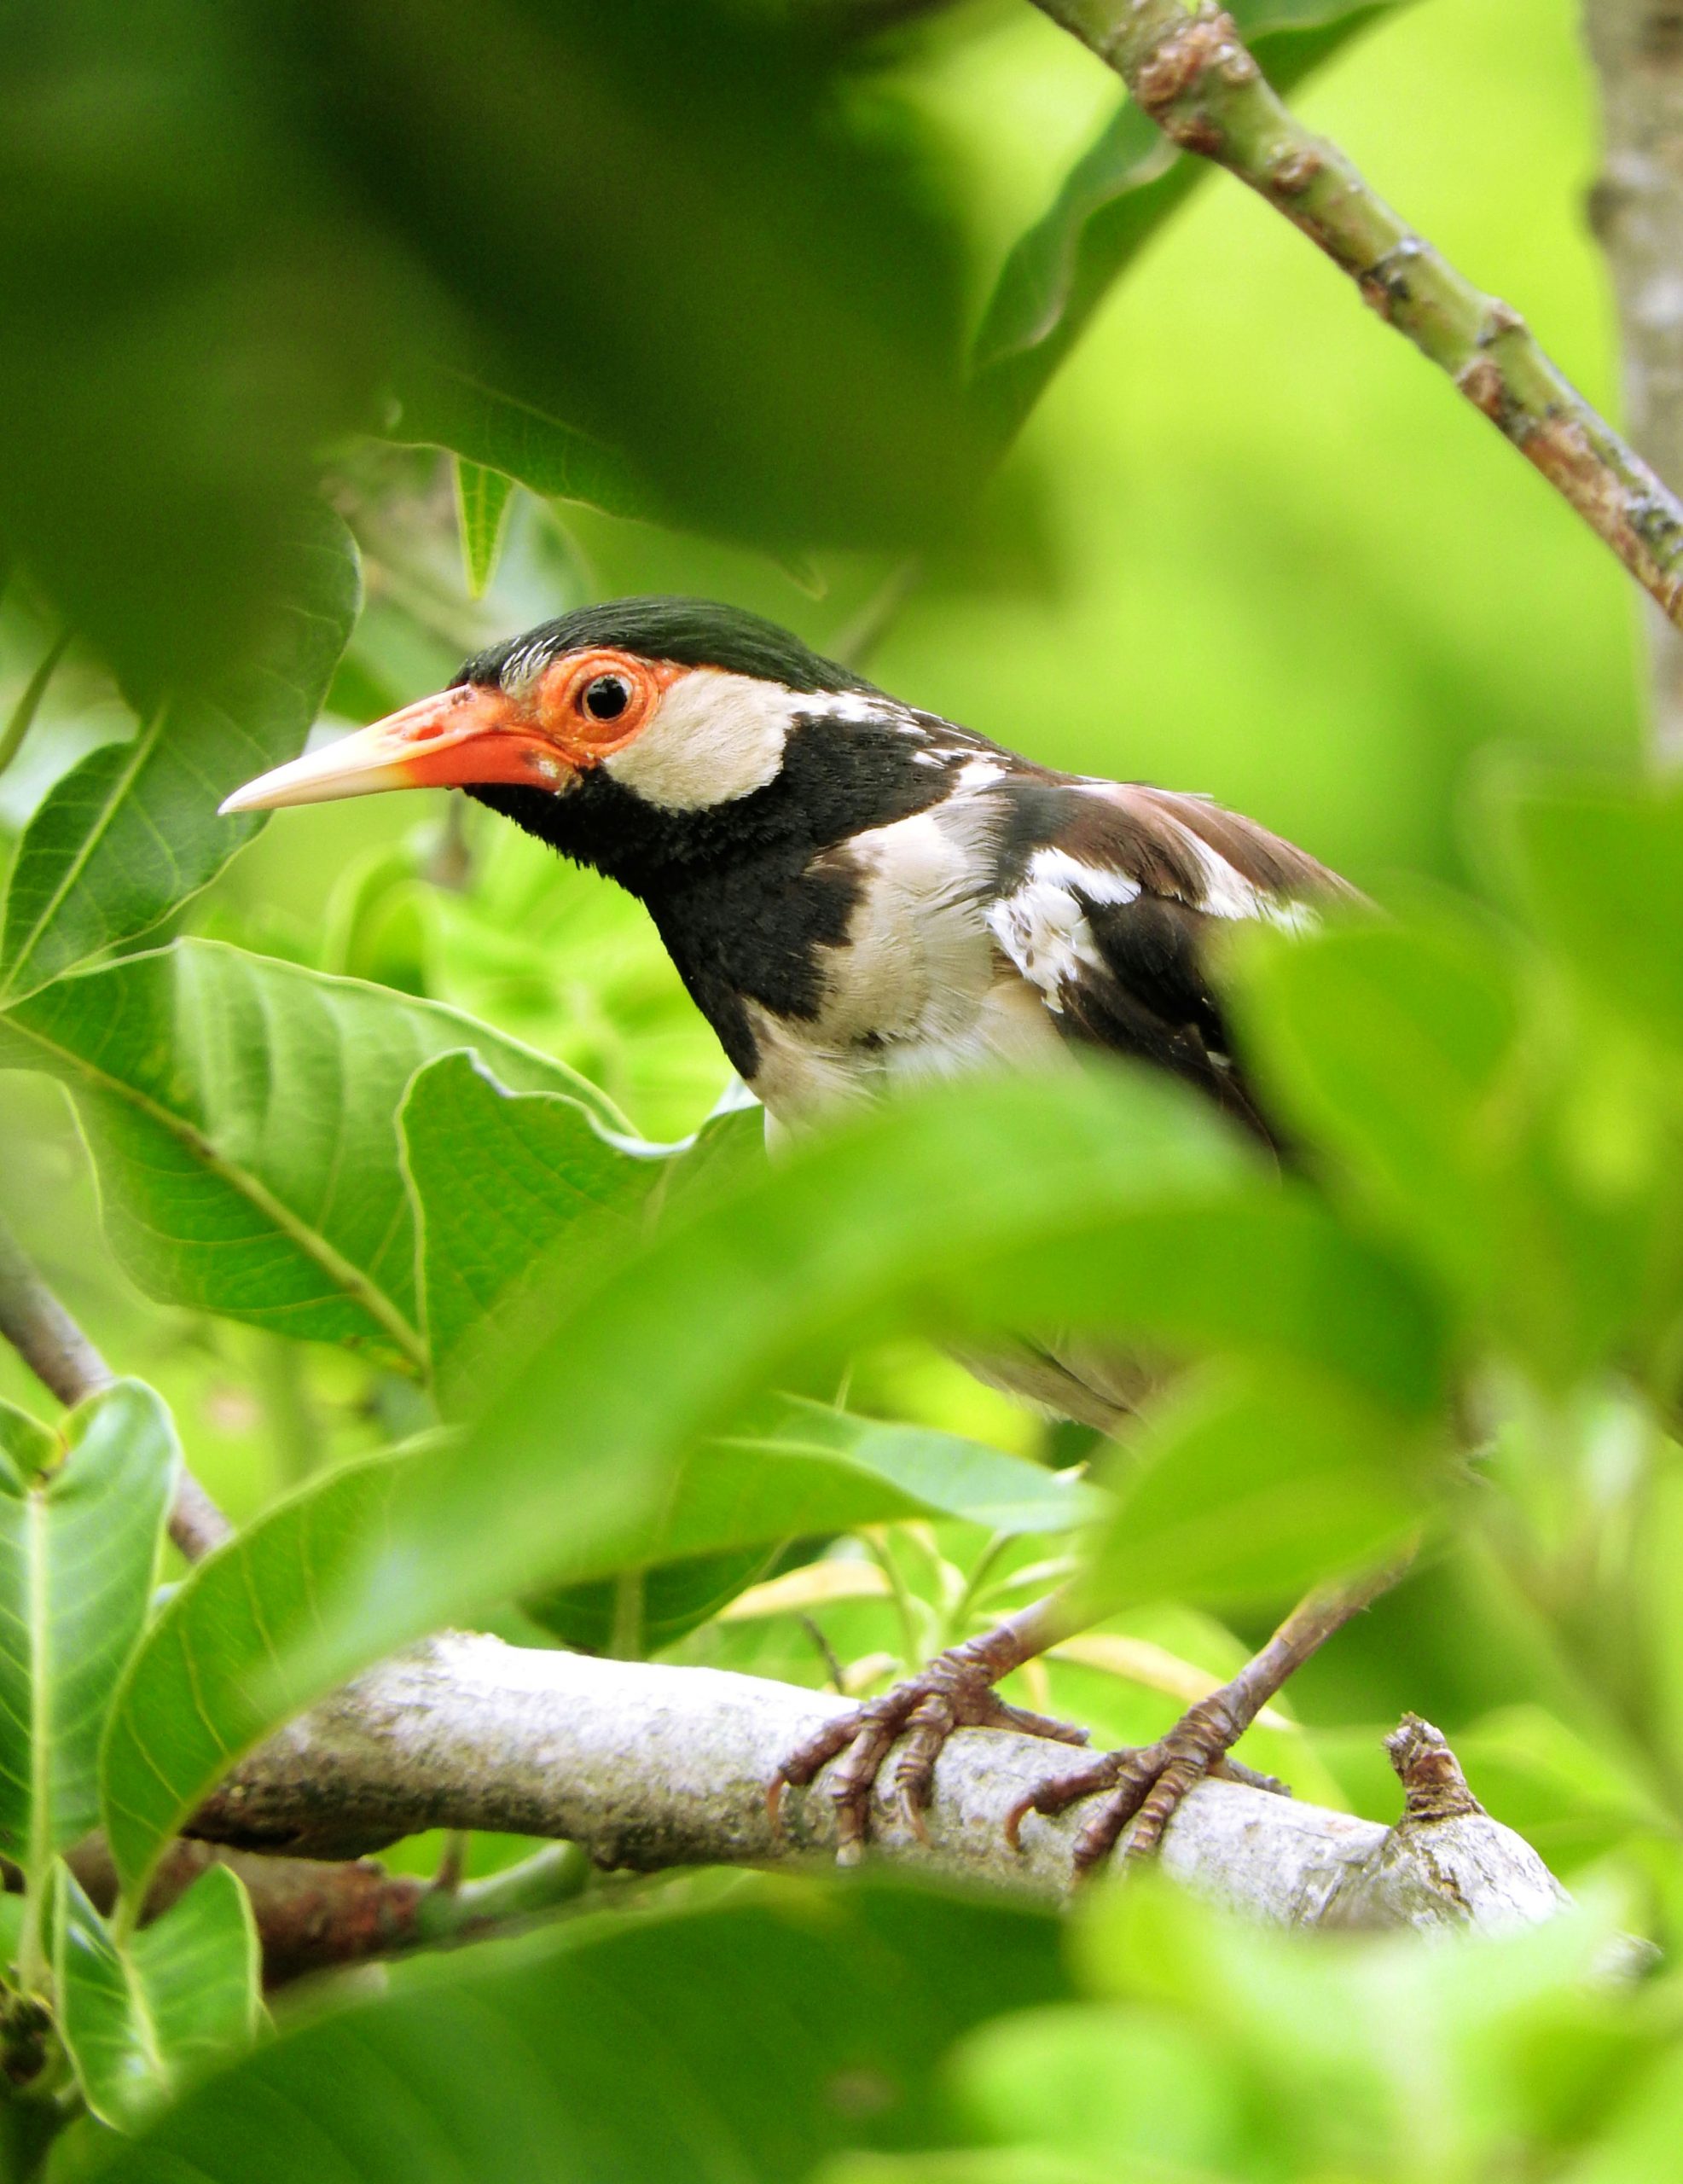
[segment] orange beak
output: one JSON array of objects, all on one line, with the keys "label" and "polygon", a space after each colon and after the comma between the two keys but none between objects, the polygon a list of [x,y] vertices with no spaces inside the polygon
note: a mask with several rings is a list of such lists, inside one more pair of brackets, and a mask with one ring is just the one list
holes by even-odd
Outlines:
[{"label": "orange beak", "polygon": [[328,801],[392,789],[499,784],[528,785],[555,792],[566,785],[576,771],[514,699],[498,689],[462,684],[420,700],[313,753],[267,772],[235,792],[219,807],[223,815]]}]

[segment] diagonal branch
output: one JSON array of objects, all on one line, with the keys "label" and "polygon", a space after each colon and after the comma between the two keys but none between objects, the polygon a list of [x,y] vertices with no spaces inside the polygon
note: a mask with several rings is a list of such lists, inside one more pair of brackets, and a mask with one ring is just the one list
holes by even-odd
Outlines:
[{"label": "diagonal branch", "polygon": [[[835,1820],[824,1781],[786,1801],[786,1833],[773,1831],[765,1788],[786,1752],[847,1700],[746,1676],[509,1647],[490,1637],[452,1632],[386,1664],[305,1716],[245,1762],[194,1818],[193,1834],[249,1850],[344,1859],[432,1827],[482,1827],[577,1841],[601,1865],[649,1871],[695,1864],[764,1865],[827,1855],[835,1842]],[[1393,1742],[1408,1808],[1394,1828],[1222,1780],[1199,1784],[1168,1828],[1161,1857],[1169,1873],[1203,1891],[1278,1924],[1499,1927],[1545,1920],[1567,1899],[1533,1850],[1477,1807],[1436,1731],[1415,1723]],[[877,1856],[942,1879],[1008,1886],[1054,1902],[1068,1893],[1079,1811],[1025,1827],[1020,1854],[1007,1846],[1004,1819],[1048,1769],[1047,1744],[1003,1732],[962,1731],[938,1762],[926,1839],[920,1841],[885,1804],[873,1813]]]},{"label": "diagonal branch", "polygon": [[1177,145],[1222,166],[1290,219],[1355,282],[1364,299],[1441,369],[1577,510],[1675,625],[1683,628],[1683,504],[1571,385],[1508,305],[1478,290],[1383,201],[1343,152],[1302,126],[1267,83],[1227,13],[1207,2],[1191,13],[1176,0],[1036,0],[1036,4],[1121,75],[1141,110]]},{"label": "diagonal branch", "polygon": [[[110,1385],[114,1377],[103,1357],[42,1279],[8,1224],[0,1218],[0,1336],[9,1341],[32,1373],[61,1403],[71,1407]],[[169,1521],[170,1537],[189,1560],[198,1560],[230,1536],[230,1525],[197,1478],[183,1468]]]}]

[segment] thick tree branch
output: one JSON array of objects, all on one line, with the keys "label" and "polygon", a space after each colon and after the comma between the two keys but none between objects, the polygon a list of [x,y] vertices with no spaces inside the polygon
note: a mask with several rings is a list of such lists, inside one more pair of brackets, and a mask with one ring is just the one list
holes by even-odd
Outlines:
[{"label": "thick tree branch", "polygon": [[1460,391],[1541,471],[1619,557],[1672,624],[1683,628],[1683,503],[1564,378],[1512,307],[1476,288],[1380,199],[1343,152],[1304,128],[1271,90],[1225,11],[1206,3],[1191,14],[1177,0],[1036,0],[1037,4],[1122,76],[1141,109],[1179,146],[1223,166],[1290,219],[1355,282],[1365,299],[1454,380]]},{"label": "thick tree branch", "polygon": [[[744,1676],[509,1647],[489,1637],[449,1633],[384,1666],[299,1721],[242,1764],[194,1820],[194,1834],[248,1849],[342,1859],[430,1827],[481,1827],[572,1839],[601,1865],[647,1870],[704,1863],[764,1864],[829,1853],[836,1828],[824,1781],[785,1799],[785,1833],[773,1831],[765,1787],[791,1748],[847,1700]],[[1203,1891],[1276,1923],[1502,1926],[1547,1918],[1566,1898],[1529,1846],[1443,1784],[1454,1764],[1435,1733],[1419,1724],[1395,1755],[1411,1807],[1394,1829],[1221,1780],[1200,1784],[1169,1827],[1162,1855],[1168,1871]],[[1006,1844],[1004,1818],[1048,1769],[1051,1746],[1014,1733],[970,1731],[956,1734],[940,1759],[925,1842],[880,1801],[873,1815],[876,1856],[936,1876],[1011,1886],[1053,1901],[1067,1894],[1079,1812],[1025,1825],[1019,1854]]]},{"label": "thick tree branch", "polygon": [[[1591,197],[1591,217],[1611,271],[1620,319],[1628,422],[1634,444],[1663,479],[1683,481],[1683,15],[1674,0],[1585,0],[1585,32],[1600,86],[1604,144],[1602,172]],[[1648,628],[1656,747],[1668,759],[1683,758],[1683,638],[1660,614],[1651,611]]]},{"label": "thick tree branch", "polygon": [[[115,1377],[102,1356],[41,1278],[9,1225],[0,1218],[0,1335],[10,1343],[30,1371],[61,1403],[71,1407],[110,1385]],[[170,1519],[170,1536],[188,1560],[197,1560],[230,1535],[231,1526],[198,1480],[183,1468]]]}]

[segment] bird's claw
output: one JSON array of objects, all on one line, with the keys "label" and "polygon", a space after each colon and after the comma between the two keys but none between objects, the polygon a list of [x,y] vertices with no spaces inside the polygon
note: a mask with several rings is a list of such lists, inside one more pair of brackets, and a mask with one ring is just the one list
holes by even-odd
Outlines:
[{"label": "bird's claw", "polygon": [[1095,1755],[1082,1766],[1042,1782],[1011,1809],[1004,1826],[1008,1842],[1018,1849],[1022,1822],[1030,1812],[1054,1816],[1086,1796],[1110,1792],[1086,1820],[1073,1846],[1072,1862],[1077,1880],[1086,1878],[1106,1859],[1126,1828],[1129,1831],[1122,1855],[1124,1863],[1138,1863],[1153,1856],[1171,1819],[1189,1791],[1207,1774],[1220,1774],[1289,1796],[1283,1784],[1227,1759],[1243,1728],[1219,1691],[1190,1708],[1171,1730],[1151,1745]]},{"label": "bird's claw", "polygon": [[1075,1745],[1088,1741],[1085,1730],[1009,1705],[991,1688],[997,1670],[972,1648],[960,1647],[940,1655],[886,1693],[822,1725],[785,1761],[768,1790],[768,1809],[775,1831],[781,1832],[784,1790],[806,1787],[831,1761],[838,1761],[826,1790],[836,1813],[836,1859],[842,1866],[859,1863],[868,1832],[872,1802],[896,1742],[905,1738],[886,1785],[902,1823],[922,1843],[929,1841],[926,1819],[939,1755],[955,1728],[978,1727],[1014,1730]]}]

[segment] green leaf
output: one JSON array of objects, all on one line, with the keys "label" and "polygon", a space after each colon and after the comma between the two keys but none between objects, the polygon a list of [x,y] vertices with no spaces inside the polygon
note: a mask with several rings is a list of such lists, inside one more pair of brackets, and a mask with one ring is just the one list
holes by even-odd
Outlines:
[{"label": "green leaf", "polygon": [[1683,793],[1674,787],[1619,786],[1599,781],[1576,784],[1528,783],[1514,786],[1498,803],[1494,823],[1507,839],[1514,880],[1525,909],[1547,942],[1596,998],[1628,1015],[1645,1037],[1683,1048]]},{"label": "green leaf", "polygon": [[399,410],[384,436],[402,444],[438,445],[481,472],[494,471],[543,497],[582,502],[612,515],[658,521],[669,512],[626,457],[595,437],[532,404],[502,392],[449,365],[408,365],[398,390]]},{"label": "green leaf", "polygon": [[493,578],[502,549],[512,502],[514,481],[502,471],[479,465],[459,455],[454,466],[459,527],[467,590],[475,599],[482,597]]},{"label": "green leaf", "polygon": [[[1193,190],[1215,171],[1209,161],[1177,151],[1140,108],[1126,101],[1069,174],[1046,213],[1019,239],[1003,265],[972,344],[972,392],[995,434],[1013,437],[1116,282]],[[1231,10],[1269,80],[1280,91],[1290,91],[1329,56],[1396,3],[1392,0],[1251,0]]]},{"label": "green leaf", "polygon": [[0,1453],[25,1484],[32,1484],[56,1461],[63,1450],[61,1438],[51,1428],[21,1409],[6,1403],[0,1403]]},{"label": "green leaf", "polygon": [[0,1002],[30,993],[108,948],[143,934],[203,887],[258,830],[264,815],[223,819],[217,806],[241,781],[298,755],[316,718],[358,609],[359,578],[355,547],[340,519],[322,508],[304,561],[310,584],[288,601],[264,651],[217,689],[165,700],[143,721],[133,740],[94,750],[54,786],[25,830],[10,881],[0,955]]},{"label": "green leaf", "polygon": [[1680,1176],[1667,1159],[1639,1080],[1622,1081],[1617,1055],[1604,1044],[1570,1048],[1510,945],[1478,918],[1438,915],[1410,926],[1376,925],[1319,933],[1297,948],[1247,944],[1235,995],[1248,1048],[1280,1112],[1334,1160],[1334,1186],[1355,1198],[1442,1279],[1467,1315],[1555,1386],[1618,1353],[1665,1316],[1665,1298],[1676,1295]]},{"label": "green leaf", "polygon": [[1127,2175],[1140,2163],[1147,2174],[1243,2175],[1255,2121],[1246,2114],[1243,2083],[1208,2026],[1109,2007],[1067,2003],[998,2018],[965,2039],[948,2074],[964,2111],[989,2142],[1058,2153],[1092,2166],[1091,2175]]},{"label": "green leaf", "polygon": [[513,1085],[566,1094],[618,1128],[622,1120],[582,1077],[446,1008],[205,941],[189,940],[64,979],[0,1015],[0,1066],[44,1069],[70,1087],[99,1167],[107,1230],[121,1264],[154,1296],[241,1319],[293,1337],[365,1344],[419,1368],[425,1356],[416,1319],[414,1232],[399,1162],[396,1115],[410,1076],[442,1051],[473,1047]]},{"label": "green leaf", "polygon": [[261,2020],[259,1943],[246,1890],[229,1868],[212,1864],[165,1914],[119,1944],[66,1866],[59,1865],[55,1906],[55,1977],[60,2028],[90,2111],[113,2127],[131,2130],[206,2071],[234,2059],[254,2046]]},{"label": "green leaf", "polygon": [[1493,1235],[1468,1203],[1488,1199],[1492,1167],[1505,1148],[1500,1109],[1511,1107],[1524,1022],[1514,968],[1506,949],[1469,921],[1427,926],[1369,926],[1311,936],[1303,946],[1249,950],[1238,1002],[1261,1067],[1290,1115],[1316,1144],[1343,1160],[1390,1218],[1454,1279],[1476,1290],[1491,1279]]},{"label": "green leaf", "polygon": [[[1063,1326],[1197,1346],[1279,1350],[1411,1416],[1431,1413],[1444,1389],[1443,1335],[1427,1304],[1390,1261],[1262,1173],[1249,1147],[1181,1089],[1146,1076],[1098,1071],[948,1084],[856,1118],[679,1220],[617,1264],[570,1270],[548,1287],[554,1316],[471,1432],[403,1464],[338,1474],[192,1575],[164,1613],[130,1676],[106,1747],[106,1821],[120,1872],[135,1885],[174,1823],[237,1750],[398,1645],[514,1593],[688,1552],[878,1520],[897,1485],[830,1455],[759,1456],[699,1445],[795,1359],[912,1320],[945,1332]],[[262,1539],[292,1574],[283,1581],[244,1560]],[[1233,1281],[1234,1264],[1267,1269],[1259,1285]]]},{"label": "green leaf", "polygon": [[180,1461],[170,1415],[152,1390],[125,1380],[76,1407],[55,1436],[9,1409],[0,1416],[0,1844],[41,1885],[53,1854],[96,1826],[98,1745],[113,1693],[144,1621]]},{"label": "green leaf", "polygon": [[[1063,1532],[1096,1520],[1109,1510],[1109,1497],[1075,1479],[955,1435],[864,1418],[804,1398],[781,1396],[763,1403],[744,1427],[680,1466],[665,1507],[641,1539],[605,1540],[595,1553],[617,1576],[630,1570],[642,1579],[641,1623],[645,1650],[671,1644],[764,1574],[769,1550],[789,1541],[911,1516],[963,1519],[999,1532]],[[600,1579],[554,1589],[524,1603],[537,1621],[571,1645],[600,1651],[611,1645],[616,1610],[615,1584]]]},{"label": "green leaf", "polygon": [[[1066,1992],[1055,1920],[1027,1910],[888,1889],[782,1885],[696,1914],[574,1923],[504,1947],[458,1952],[403,1968],[388,1995],[298,2026],[193,2092],[110,2161],[110,2184],[194,2176],[206,2184],[293,2184],[301,2175],[328,2174],[338,2184],[789,2184],[841,2146],[912,2146],[937,2142],[943,2122],[935,2069],[953,2040],[1001,2008],[1046,2003]],[[752,1998],[752,2012],[720,2007],[724,1995]]]},{"label": "green leaf", "polygon": [[1110,1497],[1080,1481],[955,1435],[925,1427],[875,1420],[806,1399],[783,1395],[767,1405],[746,1429],[726,1438],[721,1446],[757,1457],[839,1458],[896,1484],[932,1512],[963,1519],[1002,1533],[1062,1532],[1094,1521],[1108,1513]]},{"label": "green leaf", "polygon": [[456,1051],[417,1072],[402,1106],[400,1123],[418,1232],[423,1320],[434,1379],[445,1411],[464,1407],[478,1384],[483,1354],[494,1336],[531,1301],[533,1283],[554,1280],[561,1262],[551,1249],[576,1224],[613,1221],[627,1236],[665,1166],[648,1148],[635,1156],[624,1138],[611,1141],[578,1100],[549,1092],[509,1094],[466,1053]]},{"label": "green leaf", "polygon": [[1274,1375],[1251,1375],[1181,1397],[1156,1415],[1117,1477],[1117,1502],[1111,1521],[1094,1544],[1082,1583],[1088,1613],[1094,1621],[1123,1606],[1167,1599],[1228,1608],[1265,1606],[1378,1558],[1422,1516],[1432,1444],[1364,1406],[1338,1403],[1326,1390]]}]

